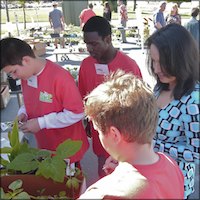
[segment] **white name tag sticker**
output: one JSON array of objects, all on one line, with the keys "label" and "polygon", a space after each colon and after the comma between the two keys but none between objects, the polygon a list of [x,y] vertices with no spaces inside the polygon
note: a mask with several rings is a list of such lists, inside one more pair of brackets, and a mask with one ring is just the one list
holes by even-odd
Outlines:
[{"label": "white name tag sticker", "polygon": [[96,74],[101,75],[109,75],[109,71],[108,66],[107,64],[95,64]]},{"label": "white name tag sticker", "polygon": [[37,88],[38,88],[38,85],[37,76],[32,76],[27,80],[27,84],[32,87]]},{"label": "white name tag sticker", "polygon": [[21,85],[21,79],[17,79],[19,80],[16,80],[16,84],[17,86]]}]

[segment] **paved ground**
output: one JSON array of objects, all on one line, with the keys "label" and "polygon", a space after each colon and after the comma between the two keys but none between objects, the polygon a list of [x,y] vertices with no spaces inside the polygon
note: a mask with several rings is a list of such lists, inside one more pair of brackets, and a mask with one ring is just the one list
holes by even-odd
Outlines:
[{"label": "paved ground", "polygon": [[[125,44],[120,44],[124,52],[134,59],[135,59],[139,66],[143,75],[144,80],[146,81],[153,87],[154,83],[153,79],[150,77],[145,67],[146,52],[145,50],[141,50],[138,46],[134,44],[134,41],[128,38],[129,39],[127,39],[129,43]],[[86,175],[87,181],[87,186],[91,185],[93,183],[98,179],[97,172],[97,159],[92,150],[91,146],[91,142],[89,139],[90,143],[90,148],[85,155],[82,161],[81,160],[82,167]],[[1,122],[10,121],[14,120],[15,117],[17,113],[18,107],[19,109],[18,105],[16,95],[11,95],[11,98],[6,108],[1,110]],[[63,66],[65,65],[67,66],[71,65],[75,66],[79,66],[81,61],[83,57],[74,56],[70,56],[70,60],[60,62],[60,58],[59,56],[59,61],[58,63]],[[197,173],[195,183],[196,192],[191,196],[191,199],[199,199],[199,166],[197,166]],[[53,47],[47,47],[47,51],[44,57],[45,57],[53,61],[56,61],[56,57],[52,53],[54,49]],[[34,146],[34,138],[31,138],[31,142]]]}]

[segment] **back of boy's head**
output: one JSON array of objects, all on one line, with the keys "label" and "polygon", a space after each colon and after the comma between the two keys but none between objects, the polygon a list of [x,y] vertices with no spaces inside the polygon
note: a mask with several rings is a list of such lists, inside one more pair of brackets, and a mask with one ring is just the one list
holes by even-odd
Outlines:
[{"label": "back of boy's head", "polygon": [[112,31],[111,33],[111,26],[109,22],[104,17],[98,16],[94,16],[92,17],[87,21],[83,27],[83,32],[97,32],[99,36],[105,37],[106,36],[111,35]]},{"label": "back of boy's head", "polygon": [[22,58],[25,56],[29,56],[33,58],[35,58],[35,55],[33,51],[30,46],[26,42],[16,38],[8,37],[10,38],[5,38],[1,40],[0,39],[1,57],[1,64],[0,69],[2,69],[6,66],[11,65],[15,65],[17,64],[22,65]]},{"label": "back of boy's head", "polygon": [[98,129],[100,131],[104,134],[107,134],[107,131],[110,126],[116,127],[122,134],[124,139],[128,142],[136,142],[142,144],[151,143],[156,130],[158,118],[157,106],[156,101],[152,92],[148,86],[141,80],[137,78],[131,73],[126,73],[119,69],[116,73],[111,74],[107,81],[103,83],[98,86],[85,98],[86,102],[85,107],[85,112],[88,118],[91,119]]}]

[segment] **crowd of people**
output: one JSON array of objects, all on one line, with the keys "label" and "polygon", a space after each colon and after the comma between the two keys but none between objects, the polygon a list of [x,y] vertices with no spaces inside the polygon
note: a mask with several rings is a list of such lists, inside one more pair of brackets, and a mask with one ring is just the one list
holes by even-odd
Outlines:
[{"label": "crowd of people", "polygon": [[[70,160],[71,164],[81,167],[80,162],[89,146],[86,130],[83,122],[87,123],[92,139],[93,151],[97,156],[99,180],[88,188],[78,199],[103,199],[107,198],[116,199],[188,199],[194,191],[195,165],[199,165],[200,141],[200,126],[199,111],[200,103],[199,94],[200,90],[199,73],[199,40],[197,41],[197,32],[195,27],[199,28],[199,22],[196,18],[199,13],[199,8],[192,8],[191,19],[184,28],[182,24],[177,5],[173,4],[171,11],[165,19],[164,14],[167,3],[161,2],[158,10],[154,15],[155,31],[146,39],[147,49],[147,58],[146,67],[149,71],[151,76],[155,77],[156,82],[153,92],[143,79],[140,67],[136,62],[122,51],[115,48],[112,43],[111,10],[109,4],[105,1],[103,16],[97,16],[92,9],[92,4],[80,14],[80,24],[83,34],[83,39],[90,55],[81,61],[77,85],[69,72],[57,64],[45,58],[35,56],[31,47],[25,41],[11,37],[0,39],[1,57],[0,69],[15,78],[21,79],[24,103],[18,112],[18,119],[21,123],[18,127],[25,133],[31,133],[35,135],[38,148],[44,149],[55,150],[59,144],[67,139],[82,140],[82,147]],[[64,26],[62,13],[55,10],[49,14],[50,22],[55,32],[59,32]],[[119,13],[121,24],[125,28],[128,19],[126,5],[119,0]],[[124,28],[121,33],[123,42],[127,42]],[[91,13],[84,18],[86,11]],[[55,15],[59,22],[54,19]]]}]

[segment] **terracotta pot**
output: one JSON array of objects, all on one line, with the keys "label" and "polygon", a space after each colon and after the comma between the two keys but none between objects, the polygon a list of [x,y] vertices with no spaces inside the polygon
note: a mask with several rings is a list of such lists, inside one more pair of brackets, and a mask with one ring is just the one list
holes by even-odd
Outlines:
[{"label": "terracotta pot", "polygon": [[[62,191],[65,191],[67,196],[75,199],[79,197],[80,191],[80,187],[78,190],[74,191],[67,190],[66,185],[65,186],[66,181],[65,179],[64,183],[57,183],[50,179],[46,179],[40,176],[30,175],[6,175],[1,177],[1,186],[4,190],[6,193],[9,189],[8,188],[9,184],[18,179],[21,179],[23,182],[22,188],[30,195],[35,196],[48,195],[52,196],[57,195]],[[40,192],[44,189],[45,189],[42,193]]]}]

